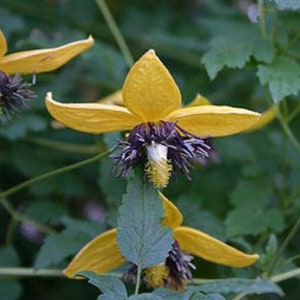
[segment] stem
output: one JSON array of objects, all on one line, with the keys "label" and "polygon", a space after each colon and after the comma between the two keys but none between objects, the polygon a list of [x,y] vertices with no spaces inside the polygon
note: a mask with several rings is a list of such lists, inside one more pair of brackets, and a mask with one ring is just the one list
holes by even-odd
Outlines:
[{"label": "stem", "polygon": [[285,121],[283,116],[279,108],[277,112],[277,117],[285,133],[294,147],[295,147],[298,152],[300,153],[300,144],[299,142],[291,130],[289,126],[286,121]]},{"label": "stem", "polygon": [[300,113],[300,104],[297,105],[297,106],[291,113],[287,118],[286,120],[288,124],[289,123]]},{"label": "stem", "polygon": [[135,289],[134,295],[137,295],[139,292],[139,290],[141,282],[141,275],[142,271],[141,264],[138,264],[137,271],[137,279]]},{"label": "stem", "polygon": [[112,33],[124,57],[124,58],[130,68],[134,64],[134,60],[126,43],[124,38],[117,25],[108,7],[105,2],[105,0],[96,0],[96,2],[100,9],[106,22]]},{"label": "stem", "polygon": [[283,281],[289,279],[293,277],[298,276],[300,275],[300,268],[296,268],[298,269],[293,269],[295,270],[288,271],[284,273],[276,275],[272,277],[271,276],[271,281],[275,283]]},{"label": "stem", "polygon": [[0,202],[2,205],[9,213],[13,219],[13,220],[25,223],[31,224],[42,232],[46,233],[47,234],[56,232],[53,229],[47,226],[37,222],[20,213],[16,210],[14,208],[6,199],[2,198],[2,200],[0,197]]},{"label": "stem", "polygon": [[0,270],[0,276],[7,276],[26,277],[62,277],[64,276],[61,270],[47,269],[37,269],[29,268],[9,267],[1,267]]},{"label": "stem", "polygon": [[240,300],[246,296],[248,294],[244,293],[241,293],[239,294],[234,298],[231,300]]},{"label": "stem", "polygon": [[261,33],[263,38],[266,38],[267,36],[266,26],[264,12],[264,5],[263,0],[258,0],[258,9],[259,15],[260,27]]},{"label": "stem", "polygon": [[35,183],[51,177],[60,174],[70,171],[83,166],[94,162],[100,159],[110,152],[108,151],[105,152],[97,155],[91,158],[60,168],[43,174],[26,181],[7,190],[1,193],[0,192],[0,196],[1,204],[10,212],[11,207],[7,206],[8,202],[5,202],[5,200],[1,199],[17,192]]},{"label": "stem", "polygon": [[289,243],[296,233],[300,227],[300,216],[289,233],[283,242],[277,253],[275,258],[270,268],[267,273],[267,277],[271,275],[274,270],[276,266],[278,261],[285,250]]}]

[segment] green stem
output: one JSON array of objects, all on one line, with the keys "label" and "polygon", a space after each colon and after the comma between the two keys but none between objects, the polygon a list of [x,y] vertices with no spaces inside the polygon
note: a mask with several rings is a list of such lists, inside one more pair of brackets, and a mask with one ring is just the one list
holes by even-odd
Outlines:
[{"label": "green stem", "polygon": [[96,2],[100,9],[106,22],[112,33],[124,57],[129,67],[133,66],[134,60],[126,43],[124,38],[119,29],[107,5],[106,4],[105,0],[96,0]]},{"label": "green stem", "polygon": [[264,5],[263,0],[258,0],[258,7],[259,17],[260,27],[261,33],[263,38],[266,38],[267,36],[266,26],[264,12]]},{"label": "green stem", "polygon": [[61,270],[49,269],[35,269],[31,268],[11,267],[0,267],[0,276],[6,276],[25,277],[62,277],[64,276]]},{"label": "green stem", "polygon": [[271,266],[267,273],[267,277],[271,276],[271,275],[275,268],[280,258],[288,245],[300,227],[300,216],[289,233],[283,242],[277,253]]},{"label": "green stem", "polygon": [[291,270],[284,273],[279,274],[272,277],[271,276],[271,281],[276,283],[279,282],[295,277],[300,275],[300,268],[296,268],[298,269]]},{"label": "green stem", "polygon": [[244,293],[241,293],[239,294],[234,298],[231,300],[240,300],[246,296],[248,294]]},{"label": "green stem", "polygon": [[137,277],[135,289],[134,295],[137,295],[139,292],[139,290],[141,282],[141,275],[142,271],[141,264],[138,264],[137,273]]},{"label": "green stem", "polygon": [[92,163],[98,160],[99,160],[107,154],[109,153],[109,151],[105,151],[107,152],[101,153],[91,158],[84,160],[80,162],[76,163],[57,169],[43,174],[26,181],[7,190],[0,193],[1,204],[9,211],[10,209],[7,205],[1,198],[4,198],[17,192],[33,184],[38,182],[56,175],[61,174]]},{"label": "green stem", "polygon": [[14,208],[5,198],[0,198],[0,202],[2,205],[9,213],[15,222],[21,222],[29,224],[35,227],[41,231],[47,234],[56,232],[53,229],[47,226],[37,222],[20,213],[16,210]]},{"label": "green stem", "polygon": [[286,119],[286,122],[289,123],[300,113],[300,104],[297,105],[297,106]]},{"label": "green stem", "polygon": [[278,109],[277,113],[277,117],[285,133],[294,147],[295,147],[298,152],[300,153],[300,144],[299,142],[291,130],[289,126],[285,120],[280,109]]}]

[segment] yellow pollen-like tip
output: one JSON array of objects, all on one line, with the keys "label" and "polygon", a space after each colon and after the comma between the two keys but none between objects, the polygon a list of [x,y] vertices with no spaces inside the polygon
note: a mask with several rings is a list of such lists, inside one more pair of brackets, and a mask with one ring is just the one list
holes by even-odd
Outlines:
[{"label": "yellow pollen-like tip", "polygon": [[167,279],[169,275],[169,271],[167,267],[163,264],[160,264],[146,269],[145,273],[146,277],[146,280],[148,284],[151,288],[162,287],[164,287],[164,283],[165,279]]},{"label": "yellow pollen-like tip", "polygon": [[155,161],[151,160],[146,163],[145,167],[145,171],[148,176],[149,180],[153,183],[155,187],[159,188],[163,188],[167,186],[168,185],[171,174],[173,167],[172,169],[171,161],[164,158],[163,158],[158,161]]}]

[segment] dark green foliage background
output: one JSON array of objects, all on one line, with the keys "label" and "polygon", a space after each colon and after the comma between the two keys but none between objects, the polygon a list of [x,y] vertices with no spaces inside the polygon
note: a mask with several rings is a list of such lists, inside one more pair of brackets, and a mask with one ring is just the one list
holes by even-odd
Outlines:
[{"label": "dark green foliage background", "polygon": [[[112,0],[107,2],[136,60],[149,48],[153,48],[172,74],[181,89],[184,103],[189,103],[198,92],[207,97],[215,104],[243,107],[261,112],[268,108],[272,102],[279,103],[281,111],[287,116],[295,114],[289,124],[296,137],[300,136],[299,100],[300,78],[300,12],[292,9],[279,11],[275,3],[267,0],[266,27],[272,38],[267,40],[262,38],[259,25],[250,22],[241,5],[246,1]],[[12,121],[0,123],[0,187],[2,191],[38,175],[95,155],[113,143],[117,136],[108,134],[98,136],[80,133],[67,129],[53,130],[50,117],[45,108],[44,97],[47,91],[52,91],[56,99],[66,102],[91,102],[121,88],[128,68],[95,2],[78,0],[0,0],[0,26],[7,38],[9,53],[28,49],[52,47],[93,35],[96,42],[92,48],[55,72],[37,75],[37,82],[33,89],[39,96],[31,103],[29,111],[14,116]],[[210,278],[224,278],[233,277],[254,278],[263,274],[270,268],[276,252],[276,240],[267,247],[270,235],[275,234],[279,248],[299,216],[300,208],[300,153],[296,151],[277,120],[261,130],[213,140],[216,158],[192,172],[193,181],[188,181],[180,174],[174,174],[165,194],[180,207],[185,217],[185,224],[202,230],[247,252],[259,252],[263,258],[254,267],[241,270],[217,266],[195,258],[197,269],[193,277]],[[106,157],[102,161],[38,183],[9,197],[9,201],[25,215],[56,230],[42,242],[39,238],[34,241],[24,234],[20,224],[14,224],[5,210],[0,206],[0,254],[8,259],[3,261],[0,256],[1,266],[16,266],[52,268],[64,268],[71,257],[89,240],[107,228],[116,225],[117,213],[126,185],[124,179],[115,179],[110,172],[112,163]],[[33,300],[38,299],[96,299],[98,292],[86,283],[61,279],[25,279],[15,280],[6,278],[0,285],[0,298],[4,300],[13,299]],[[298,232],[287,246],[274,270],[273,275],[299,267],[299,259],[290,260],[299,255],[300,240]],[[95,201],[105,213],[99,222],[88,220],[83,211],[89,201]],[[297,299],[299,292],[299,279],[292,279],[280,284],[285,293],[285,299]],[[273,295],[259,295],[248,299],[280,299]],[[288,8],[298,9],[297,1]],[[283,7],[283,1],[276,1]]]}]

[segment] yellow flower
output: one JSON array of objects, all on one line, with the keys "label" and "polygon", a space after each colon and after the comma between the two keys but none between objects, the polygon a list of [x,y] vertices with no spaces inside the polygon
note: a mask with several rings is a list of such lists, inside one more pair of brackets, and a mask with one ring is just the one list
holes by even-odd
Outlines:
[{"label": "yellow flower", "polygon": [[145,164],[145,170],[149,177],[156,187],[163,187],[167,186],[172,169],[179,169],[185,176],[189,178],[190,159],[207,157],[210,148],[201,137],[215,137],[231,135],[245,130],[259,119],[260,114],[244,109],[225,106],[201,105],[186,107],[181,107],[181,95],[179,89],[169,72],[156,55],[154,50],[149,50],[138,60],[130,70],[125,80],[122,91],[124,106],[100,103],[66,104],[53,100],[50,91],[46,97],[46,105],[51,115],[57,120],[66,126],[76,130],[91,133],[99,133],[130,130],[127,139],[118,143],[114,148],[119,153],[111,156],[121,168],[119,175],[127,176],[130,171],[141,162]]},{"label": "yellow flower", "polygon": [[8,74],[12,74],[17,73],[22,74],[39,73],[51,71],[56,69],[63,65],[73,58],[77,55],[83,52],[92,46],[94,42],[91,36],[87,39],[78,41],[71,43],[65,45],[60,47],[47,49],[35,50],[23,51],[10,54],[6,55],[7,49],[7,45],[6,40],[1,30],[0,31],[0,70]]},{"label": "yellow flower", "polygon": [[[162,225],[170,227],[173,231],[174,242],[173,247],[165,261],[155,266],[148,268],[145,272],[147,282],[151,287],[160,286],[168,286],[176,289],[181,288],[191,279],[191,273],[190,268],[194,268],[190,261],[193,255],[203,258],[205,260],[222,265],[234,267],[246,267],[255,263],[260,256],[256,254],[246,254],[212,237],[201,231],[189,227],[181,226],[183,220],[183,216],[176,206],[160,193],[162,199],[165,212],[165,216]],[[68,278],[75,278],[77,273],[83,271],[92,271],[98,274],[106,273],[120,266],[126,261],[120,252],[117,245],[117,229],[112,229],[99,235],[82,248],[63,272]],[[131,270],[123,277],[131,279],[135,274],[134,270],[131,265]]]}]

